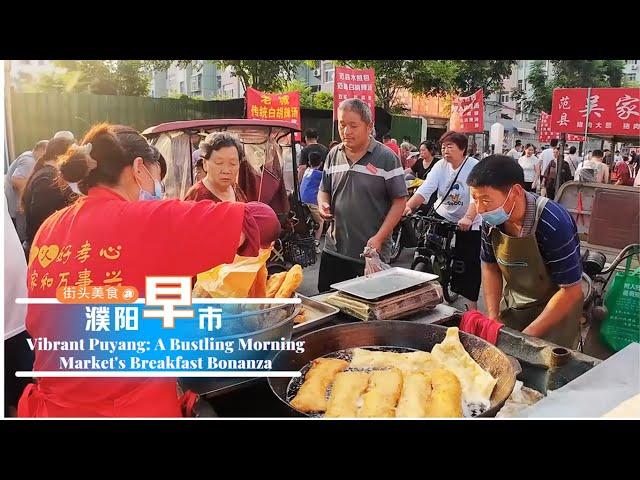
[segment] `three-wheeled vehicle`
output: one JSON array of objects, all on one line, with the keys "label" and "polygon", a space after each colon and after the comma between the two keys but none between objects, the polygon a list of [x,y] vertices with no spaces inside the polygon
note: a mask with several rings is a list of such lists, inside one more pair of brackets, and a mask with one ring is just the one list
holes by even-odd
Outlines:
[{"label": "three-wheeled vehicle", "polygon": [[198,135],[202,138],[211,132],[226,131],[236,134],[243,145],[245,159],[240,166],[238,183],[249,201],[260,201],[272,207],[280,219],[283,231],[274,248],[272,256],[267,265],[270,273],[285,270],[296,262],[304,267],[315,263],[316,257],[313,233],[314,223],[307,209],[300,201],[298,184],[295,173],[297,169],[294,134],[300,130],[289,122],[246,119],[207,119],[163,123],[146,129],[142,133],[150,143],[159,149],[167,163],[166,188],[167,198],[183,198],[189,189],[196,181],[196,166],[191,159],[195,148],[191,141],[192,136]]}]

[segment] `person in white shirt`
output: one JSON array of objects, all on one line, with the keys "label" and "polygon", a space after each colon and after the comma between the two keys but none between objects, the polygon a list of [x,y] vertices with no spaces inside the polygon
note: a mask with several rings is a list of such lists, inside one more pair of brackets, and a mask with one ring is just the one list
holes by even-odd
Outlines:
[{"label": "person in white shirt", "polygon": [[621,155],[619,150],[617,150],[615,151],[614,160],[614,168],[619,162],[623,161],[623,156]]},{"label": "person in white shirt", "polygon": [[575,146],[571,146],[569,149],[569,153],[565,156],[565,160],[570,167],[572,176],[574,176],[580,162],[580,158],[576,152],[577,150]]},{"label": "person in white shirt", "polygon": [[27,306],[15,303],[16,298],[27,298],[27,264],[23,248],[11,220],[6,203],[5,204],[5,226],[4,233],[5,237],[4,260],[4,297],[5,385],[5,416],[16,416],[17,403],[22,392],[30,380],[15,377],[15,371],[32,369],[34,357],[26,341],[28,337],[25,327],[25,321]]},{"label": "person in white shirt", "polygon": [[580,164],[576,170],[574,177],[575,182],[576,181],[591,183],[603,183],[608,184],[609,180],[609,167],[603,163],[603,152],[600,150],[594,150],[591,155],[591,157]]},{"label": "person in white shirt", "polygon": [[[545,172],[547,167],[551,161],[555,160],[554,151],[558,144],[558,139],[553,138],[550,142],[550,147],[542,151],[539,157],[540,161],[540,169],[541,175]],[[541,182],[541,194],[546,197],[546,190],[542,181]]]},{"label": "person in white shirt", "polygon": [[478,162],[475,158],[467,156],[468,141],[466,135],[449,130],[440,139],[444,161],[437,162],[427,176],[425,181],[407,203],[404,215],[408,215],[416,210],[436,192],[438,197],[434,205],[436,215],[458,225],[455,241],[454,256],[465,265],[462,273],[453,273],[450,289],[469,300],[468,305],[470,310],[476,310],[481,280],[480,257],[480,233],[481,217],[477,214],[476,207],[471,197],[466,180],[469,173]]},{"label": "person in white shirt", "polygon": [[515,160],[518,160],[522,155],[523,149],[522,144],[520,140],[516,140],[515,145],[507,154],[507,156],[509,156]]},{"label": "person in white shirt", "polygon": [[540,172],[540,160],[534,155],[535,147],[531,144],[527,144],[524,150],[524,154],[518,160],[519,165],[521,166],[524,172],[525,191],[534,192],[537,178],[539,182]]}]

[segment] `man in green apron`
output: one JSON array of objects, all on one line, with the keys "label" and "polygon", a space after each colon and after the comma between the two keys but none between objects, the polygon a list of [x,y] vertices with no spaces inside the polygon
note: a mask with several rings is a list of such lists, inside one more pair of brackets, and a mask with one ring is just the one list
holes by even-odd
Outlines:
[{"label": "man in green apron", "polygon": [[582,311],[583,297],[581,285],[582,268],[580,256],[580,244],[574,219],[563,207],[551,200],[526,191],[524,187],[524,174],[522,168],[508,156],[492,155],[477,164],[469,174],[467,182],[479,214],[483,217],[481,254],[483,294],[489,317],[500,321],[509,327],[572,349],[576,348],[580,334],[579,320]]}]

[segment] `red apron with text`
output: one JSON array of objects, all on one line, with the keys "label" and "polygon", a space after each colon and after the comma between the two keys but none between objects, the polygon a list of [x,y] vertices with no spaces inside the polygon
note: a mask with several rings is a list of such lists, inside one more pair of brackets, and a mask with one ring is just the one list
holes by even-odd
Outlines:
[{"label": "red apron with text", "polygon": [[[44,222],[34,240],[30,257],[27,282],[30,297],[54,298],[57,287],[76,285],[82,287],[133,286],[144,297],[146,276],[194,276],[220,264],[234,262],[244,218],[244,205],[239,203],[185,202],[174,200],[130,202],[109,189],[96,187],[72,205],[55,213]],[[19,401],[18,412],[19,417],[181,417],[181,403],[193,404],[193,397],[188,394],[179,399],[176,378],[55,378],[45,377],[27,387]],[[32,338],[44,337],[63,339],[53,310],[43,305],[29,305],[26,321],[27,330]],[[35,350],[34,371],[55,370],[51,352]]]}]

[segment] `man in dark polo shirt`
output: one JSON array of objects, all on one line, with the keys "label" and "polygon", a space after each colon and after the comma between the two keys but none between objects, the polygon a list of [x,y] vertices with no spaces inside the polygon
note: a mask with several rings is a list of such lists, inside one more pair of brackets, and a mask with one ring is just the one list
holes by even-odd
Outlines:
[{"label": "man in dark polo shirt", "polygon": [[364,272],[364,259],[360,256],[366,246],[375,248],[384,262],[389,262],[391,244],[390,237],[394,227],[401,218],[405,208],[407,193],[403,170],[397,156],[390,150],[371,136],[373,125],[371,111],[368,105],[359,99],[343,100],[338,109],[338,127],[342,143],[330,151],[326,159],[322,182],[318,194],[319,213],[331,224],[327,232],[325,246],[321,258],[318,285],[319,292],[329,291],[331,284],[361,276]]}]

